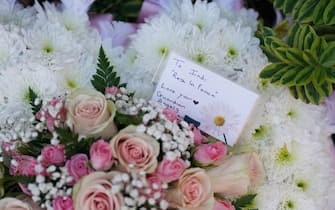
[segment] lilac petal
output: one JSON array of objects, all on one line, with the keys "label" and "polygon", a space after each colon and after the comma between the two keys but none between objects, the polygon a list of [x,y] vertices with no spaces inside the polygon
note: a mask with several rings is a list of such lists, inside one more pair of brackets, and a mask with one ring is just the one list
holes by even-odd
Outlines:
[{"label": "lilac petal", "polygon": [[212,1],[215,2],[221,7],[219,8],[226,9],[236,11],[241,10],[239,9],[243,8],[243,0],[216,0]]},{"label": "lilac petal", "polygon": [[137,22],[142,23],[144,22],[145,18],[147,18],[153,16],[157,14],[161,11],[162,8],[159,2],[160,1],[148,0],[144,1],[143,3],[138,17]]},{"label": "lilac petal", "polygon": [[95,0],[62,0],[62,3],[64,8],[73,10],[75,12],[86,13],[91,5]]},{"label": "lilac petal", "polygon": [[113,20],[113,16],[110,14],[91,14],[90,16],[89,14],[90,23],[91,27],[95,28],[99,33],[102,39],[106,39],[104,38],[109,37],[111,36],[109,34],[112,29],[112,28],[111,24]]},{"label": "lilac petal", "polygon": [[111,31],[111,35],[112,39],[113,47],[122,46],[124,46],[128,44],[129,42],[129,37],[130,35],[135,33],[137,29],[138,25],[138,24],[133,23],[119,22],[114,21],[113,24],[113,30]]},{"label": "lilac petal", "polygon": [[329,97],[324,100],[324,103],[327,109],[327,117],[330,125],[335,125],[335,90]]}]

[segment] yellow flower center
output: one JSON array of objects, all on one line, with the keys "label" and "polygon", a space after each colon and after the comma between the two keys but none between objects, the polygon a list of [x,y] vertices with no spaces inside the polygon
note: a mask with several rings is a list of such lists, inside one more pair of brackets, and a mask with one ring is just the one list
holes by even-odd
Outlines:
[{"label": "yellow flower center", "polygon": [[214,118],[214,122],[216,126],[223,126],[225,122],[225,118],[222,116],[217,116]]}]

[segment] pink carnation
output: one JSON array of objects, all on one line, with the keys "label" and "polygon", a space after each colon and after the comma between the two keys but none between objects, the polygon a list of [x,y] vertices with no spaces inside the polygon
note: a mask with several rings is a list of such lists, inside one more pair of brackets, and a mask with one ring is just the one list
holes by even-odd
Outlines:
[{"label": "pink carnation", "polygon": [[69,174],[74,180],[76,182],[82,177],[90,173],[91,171],[88,167],[88,158],[86,154],[77,154],[73,156],[72,155],[71,159],[66,162],[66,167]]},{"label": "pink carnation", "polygon": [[43,161],[43,164],[47,166],[50,165],[61,165],[64,163],[65,159],[65,151],[63,146],[61,145],[56,145],[58,146],[52,145],[50,145],[43,148],[41,153]]},{"label": "pink carnation", "polygon": [[14,161],[17,163],[15,164],[11,164],[10,167],[10,174],[13,175],[20,175],[33,176],[37,175],[36,170],[35,172],[35,167],[38,163],[38,161],[33,157],[25,155],[15,156]]},{"label": "pink carnation", "polygon": [[176,158],[176,159],[171,161],[164,157],[164,158],[160,163],[158,167],[157,172],[158,176],[164,181],[167,182],[171,182],[177,180],[181,175],[187,167],[186,163],[180,158]]},{"label": "pink carnation", "polygon": [[212,164],[215,162],[224,158],[227,153],[227,146],[223,143],[219,141],[215,142],[217,143],[207,144],[203,144],[197,147],[196,151],[193,156],[194,160],[196,160],[198,163],[207,165],[208,164]]},{"label": "pink carnation", "polygon": [[105,170],[109,169],[112,165],[113,163],[113,159],[112,152],[111,148],[109,144],[103,140],[99,140],[92,145],[90,149],[90,157],[91,163],[94,169],[99,170]]},{"label": "pink carnation", "polygon": [[[56,98],[49,102],[50,110],[47,109],[43,109],[39,111],[36,115],[36,119],[41,120],[43,116],[44,117],[46,121],[47,127],[50,132],[53,132],[54,130],[55,125],[56,121],[60,122],[61,124],[58,126],[62,126],[64,123],[66,119],[66,114],[65,103],[58,98]],[[51,109],[56,109],[57,104],[61,104],[61,106],[58,111],[58,112],[51,111]]]},{"label": "pink carnation", "polygon": [[148,176],[146,180],[149,188],[151,190],[149,194],[148,194],[145,192],[142,193],[148,198],[152,198],[153,197],[155,193],[160,193],[160,198],[163,198],[166,192],[163,188],[162,185],[163,184],[161,179],[160,178],[157,174],[153,174],[149,176]]},{"label": "pink carnation", "polygon": [[105,90],[105,95],[109,94],[113,95],[117,95],[115,94],[120,93],[120,89],[117,87],[113,86],[111,87],[107,87]]}]

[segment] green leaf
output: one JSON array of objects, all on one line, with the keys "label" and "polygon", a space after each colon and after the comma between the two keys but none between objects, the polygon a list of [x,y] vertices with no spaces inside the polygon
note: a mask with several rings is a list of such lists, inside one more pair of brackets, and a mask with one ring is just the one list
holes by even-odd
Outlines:
[{"label": "green leaf", "polygon": [[97,68],[96,74],[93,75],[91,82],[94,88],[98,91],[104,94],[105,93],[105,89],[113,86],[120,87],[120,78],[116,76],[118,75],[113,71],[113,67],[110,63],[102,47],[101,46],[99,53]]},{"label": "green leaf", "polygon": [[254,199],[255,198],[257,194],[247,194],[249,195],[245,195],[239,198],[232,202],[232,203],[234,206],[236,210],[241,210],[251,204]]},{"label": "green leaf", "polygon": [[[37,92],[36,94],[30,86],[28,89],[29,104],[31,105],[31,108],[34,115],[39,112],[42,106],[42,100],[38,98]],[[41,100],[36,104],[37,99]]]},{"label": "green leaf", "polygon": [[325,8],[324,7],[323,14],[323,19],[324,23],[331,25],[331,24],[335,24],[335,17],[334,19],[335,13],[335,1],[331,0],[331,2],[330,0]]},{"label": "green leaf", "polygon": [[305,66],[307,67],[303,67],[298,73],[295,78],[295,81],[296,85],[303,85],[308,84],[311,80],[313,78],[311,78],[313,71],[314,68],[311,66]]},{"label": "green leaf", "polygon": [[286,70],[285,74],[283,74],[280,80],[280,82],[282,85],[291,86],[295,85],[295,79],[298,72],[299,67],[291,67],[287,70]]},{"label": "green leaf", "polygon": [[320,58],[320,62],[323,66],[330,67],[335,65],[335,42],[331,42],[333,43],[330,43],[326,49],[322,54]]},{"label": "green leaf", "polygon": [[312,17],[313,15],[313,22],[316,24],[321,24],[325,23],[323,21],[323,16],[324,8],[326,8],[330,0],[320,0],[316,6],[315,5],[314,11]]},{"label": "green leaf", "polygon": [[118,112],[116,112],[115,118],[115,122],[118,126],[119,127],[125,127],[129,125],[139,125],[142,121],[143,115],[146,113],[142,112],[141,112],[136,115],[131,115],[125,114]]},{"label": "green leaf", "polygon": [[273,75],[279,71],[284,67],[285,67],[285,64],[277,63],[273,63],[267,66],[262,70],[260,74],[260,78],[265,79],[270,79]]},{"label": "green leaf", "polygon": [[306,96],[309,102],[313,103],[314,104],[319,105],[321,101],[321,95],[317,90],[312,82],[306,85],[305,86],[305,90]]}]

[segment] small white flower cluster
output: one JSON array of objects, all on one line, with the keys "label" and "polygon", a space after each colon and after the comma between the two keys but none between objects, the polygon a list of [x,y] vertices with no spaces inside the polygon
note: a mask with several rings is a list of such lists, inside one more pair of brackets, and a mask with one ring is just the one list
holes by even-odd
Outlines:
[{"label": "small white flower cluster", "polygon": [[188,160],[191,155],[189,151],[190,146],[194,145],[194,136],[192,131],[191,131],[188,123],[182,120],[175,119],[172,123],[163,113],[164,108],[161,104],[154,102],[149,102],[148,105],[142,108],[142,111],[145,111],[146,113],[143,117],[143,123],[137,127],[137,131],[145,133],[161,141],[162,147],[163,152],[169,160],[173,160],[178,157],[185,159],[187,164],[191,164]]},{"label": "small white flower cluster", "polygon": [[[72,188],[69,184],[73,183],[73,178],[68,175],[66,167],[60,167],[53,165],[46,167],[42,166],[42,158],[40,155],[37,159],[39,162],[39,164],[35,166],[35,171],[38,175],[35,178],[35,182],[27,185],[28,190],[32,193],[32,200],[35,202],[40,202],[40,206],[49,210],[53,210],[52,202],[56,197],[61,196],[72,196]],[[48,173],[48,176],[43,175]]]},{"label": "small white flower cluster", "polygon": [[155,182],[151,187],[146,180],[146,172],[142,171],[138,173],[133,173],[129,174],[127,173],[116,172],[116,174],[111,181],[113,185],[111,190],[113,193],[117,193],[121,192],[124,196],[124,201],[125,205],[120,209],[129,210],[159,210],[157,209],[166,210],[168,207],[168,202],[162,198],[163,195],[157,190],[161,189],[166,190],[169,186],[164,182],[161,187]]}]

